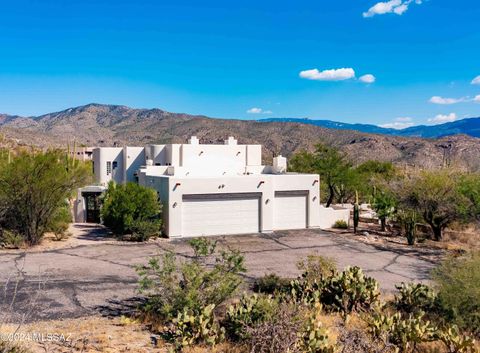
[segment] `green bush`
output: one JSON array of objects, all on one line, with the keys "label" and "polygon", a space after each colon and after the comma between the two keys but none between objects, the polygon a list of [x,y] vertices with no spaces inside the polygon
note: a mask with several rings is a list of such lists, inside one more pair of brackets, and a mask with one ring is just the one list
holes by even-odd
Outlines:
[{"label": "green bush", "polygon": [[445,317],[452,322],[458,325],[461,329],[470,331],[476,335],[480,335],[480,252],[477,251],[458,258],[451,257],[447,259],[438,267],[434,270],[433,275],[441,309]]},{"label": "green bush", "polygon": [[226,313],[225,324],[226,331],[230,338],[234,340],[245,340],[248,336],[248,328],[254,329],[257,325],[272,319],[278,308],[278,302],[272,298],[272,296],[254,294],[252,295],[243,295],[239,302],[233,305],[229,306]]},{"label": "green bush", "polygon": [[64,238],[68,229],[69,225],[72,221],[71,211],[67,203],[62,207],[58,208],[58,209],[53,216],[51,221],[48,226],[47,231],[54,233],[57,240],[60,240]]},{"label": "green bush", "polygon": [[[190,313],[198,313],[210,305],[218,306],[233,295],[242,282],[240,274],[245,272],[243,256],[237,250],[222,250],[214,252],[208,259],[196,256],[184,261],[177,261],[175,254],[168,252],[162,255],[150,258],[148,263],[144,266],[137,267],[137,271],[140,277],[139,284],[139,291],[148,297],[142,309],[151,321],[162,322],[169,321],[186,309]],[[213,265],[209,265],[208,261],[213,262]]]},{"label": "green bush", "polygon": [[129,235],[131,240],[139,241],[143,241],[151,237],[160,235],[161,224],[160,213],[161,207],[156,193],[153,189],[142,186],[135,183],[129,183],[118,185],[111,182],[104,196],[101,214],[104,224],[111,229],[115,235],[122,238],[126,235]]},{"label": "green bush", "polygon": [[327,257],[316,255],[309,255],[306,259],[297,263],[297,267],[302,273],[301,278],[310,284],[323,282],[325,279],[335,275],[337,271],[337,267],[334,259]]},{"label": "green bush", "polygon": [[272,272],[271,274],[267,274],[255,280],[253,287],[253,291],[259,293],[269,294],[284,293],[288,292],[290,287],[290,280],[282,278]]},{"label": "green bush", "polygon": [[24,237],[16,231],[12,231],[7,229],[1,229],[0,238],[0,247],[13,248],[20,248],[25,242]]},{"label": "green bush", "polygon": [[397,309],[409,313],[421,311],[429,312],[436,309],[437,301],[437,296],[432,288],[424,284],[419,283],[415,284],[407,284],[402,282],[400,285],[395,285],[399,293],[395,295],[395,299],[394,303]]},{"label": "green bush", "polygon": [[346,221],[342,220],[336,220],[333,226],[333,228],[342,229],[348,229],[348,225]]}]

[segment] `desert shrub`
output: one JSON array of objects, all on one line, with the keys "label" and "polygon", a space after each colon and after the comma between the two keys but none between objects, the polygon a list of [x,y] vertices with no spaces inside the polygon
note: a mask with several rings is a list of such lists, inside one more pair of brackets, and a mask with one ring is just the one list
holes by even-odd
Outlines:
[{"label": "desert shrub", "polygon": [[460,329],[471,331],[476,335],[480,335],[480,252],[473,252],[464,256],[457,258],[452,257],[447,259],[433,271],[433,276],[436,286],[440,307],[445,317],[452,322],[458,325]]},{"label": "desert shrub", "polygon": [[289,291],[290,284],[290,280],[282,278],[272,272],[271,274],[267,274],[255,280],[253,287],[254,292],[267,294],[284,293]]},{"label": "desert shrub", "polygon": [[62,207],[58,208],[58,209],[53,216],[51,221],[47,229],[48,232],[52,232],[55,236],[56,240],[61,240],[66,237],[67,230],[69,225],[72,221],[72,218],[68,204],[66,204]]},{"label": "desert shrub", "polygon": [[0,157],[0,227],[21,235],[27,245],[34,245],[39,243],[45,233],[51,228],[55,218],[61,214],[61,209],[66,207],[65,202],[72,194],[75,189],[86,184],[90,178],[90,168],[84,163],[69,160],[61,151],[50,151],[42,153],[20,153],[7,162]]},{"label": "desert shrub", "polygon": [[247,338],[244,342],[251,352],[262,353],[273,353],[284,352],[299,353],[298,340],[298,334],[301,330],[303,321],[298,313],[298,307],[287,303],[281,303],[278,308],[274,316],[267,320],[256,324],[255,326],[246,328]]},{"label": "desert shrub", "polygon": [[102,220],[105,225],[110,228],[115,235],[122,238],[126,235],[131,235],[130,240],[143,241],[151,237],[160,235],[161,224],[160,213],[161,207],[156,193],[153,189],[142,186],[132,182],[120,185],[111,182],[107,190],[104,195],[103,204],[101,211]]},{"label": "desert shrub", "polygon": [[0,247],[13,248],[17,248],[21,247],[24,243],[24,237],[16,231],[12,231],[7,229],[1,229],[0,238]]},{"label": "desert shrub", "polygon": [[234,340],[245,340],[248,336],[248,328],[253,328],[259,324],[267,321],[271,321],[278,308],[278,302],[272,298],[272,296],[254,294],[252,295],[243,295],[239,302],[233,305],[229,306],[226,313],[225,326],[228,336]]},{"label": "desert shrub", "polygon": [[323,291],[321,294],[321,302],[332,309],[340,312],[346,320],[348,316],[352,311],[357,311],[369,309],[377,303],[380,293],[377,281],[371,277],[366,276],[358,266],[348,267],[343,271],[337,275],[329,277],[323,287]]},{"label": "desert shrub", "polygon": [[408,284],[402,282],[400,285],[396,285],[398,292],[395,296],[394,303],[397,309],[409,313],[421,311],[425,311],[427,312],[435,309],[437,304],[437,296],[432,288],[424,284],[419,283],[415,284],[414,283]]},{"label": "desert shrub", "polygon": [[[171,320],[186,309],[190,313],[198,313],[211,304],[217,306],[232,296],[242,282],[240,274],[245,272],[243,256],[236,250],[222,250],[216,251],[207,258],[196,256],[184,261],[177,261],[175,254],[168,252],[162,255],[150,258],[146,265],[137,267],[137,271],[140,277],[139,284],[139,290],[147,297],[146,302],[142,308],[144,312],[151,320],[163,322]],[[208,265],[209,260],[214,263]]]},{"label": "desert shrub", "polygon": [[323,282],[327,278],[337,273],[337,269],[335,261],[331,258],[317,255],[309,255],[306,259],[297,263],[297,268],[302,271],[301,278],[310,284]]},{"label": "desert shrub", "polygon": [[0,339],[0,353],[29,353],[30,351],[23,347],[12,343],[13,342],[8,342]]},{"label": "desert shrub", "polygon": [[215,319],[214,314],[214,310],[215,306],[213,304],[205,307],[196,312],[194,312],[186,308],[177,314],[177,317],[172,320],[172,324],[169,332],[164,334],[164,337],[169,337],[173,342],[176,351],[181,351],[183,348],[197,344],[206,344],[212,346],[220,342],[224,339],[224,330]]},{"label": "desert shrub", "polygon": [[336,220],[333,226],[333,228],[342,229],[348,229],[348,225],[346,221],[344,220]]},{"label": "desert shrub", "polygon": [[320,318],[321,310],[321,304],[316,303],[314,308],[308,316],[303,329],[299,334],[299,347],[301,352],[318,353],[333,353],[336,349],[335,345],[331,344],[329,338],[329,332],[323,325]]}]

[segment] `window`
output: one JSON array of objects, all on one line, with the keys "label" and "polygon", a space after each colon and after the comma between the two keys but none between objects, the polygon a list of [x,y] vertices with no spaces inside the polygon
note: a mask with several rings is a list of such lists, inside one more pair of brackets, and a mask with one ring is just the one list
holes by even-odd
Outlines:
[{"label": "window", "polygon": [[113,164],[113,169],[114,171],[117,167],[117,161],[114,161]]},{"label": "window", "polygon": [[106,164],[106,169],[107,175],[110,175],[112,171],[112,164],[109,160]]}]

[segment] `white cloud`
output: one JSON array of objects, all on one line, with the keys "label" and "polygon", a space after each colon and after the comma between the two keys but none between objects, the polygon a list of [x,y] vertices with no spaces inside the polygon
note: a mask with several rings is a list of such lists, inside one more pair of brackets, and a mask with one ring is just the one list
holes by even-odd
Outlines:
[{"label": "white cloud", "polygon": [[404,129],[410,127],[414,125],[413,120],[412,118],[408,117],[398,117],[392,122],[379,125],[381,127],[385,128],[398,129],[396,130]]},{"label": "white cloud", "polygon": [[449,115],[439,114],[437,115],[433,118],[428,119],[428,123],[429,122],[436,124],[440,124],[444,123],[451,122],[455,121],[457,119],[457,115],[454,113],[447,114]]},{"label": "white cloud", "polygon": [[471,84],[476,85],[480,85],[480,75],[476,77],[471,81]]},{"label": "white cloud", "polygon": [[328,81],[336,81],[347,80],[355,77],[355,71],[351,68],[347,68],[333,69],[320,71],[316,68],[314,69],[301,71],[299,75],[302,78],[311,80]]},{"label": "white cloud", "polygon": [[271,114],[274,113],[270,110],[263,110],[262,108],[255,107],[248,109],[246,112],[249,114]]},{"label": "white cloud", "polygon": [[446,98],[438,96],[434,96],[430,98],[429,102],[431,103],[445,105],[454,104],[467,101],[467,99],[466,97],[456,98]]},{"label": "white cloud", "polygon": [[369,84],[374,83],[376,81],[376,77],[374,75],[370,74],[368,74],[361,76],[359,79],[361,82]]},{"label": "white cloud", "polygon": [[376,15],[381,15],[385,14],[392,13],[399,15],[401,15],[407,11],[409,7],[409,5],[413,2],[417,4],[421,4],[423,0],[391,0],[384,2],[379,2],[372,6],[368,11],[363,13],[363,17],[367,18],[372,17]]},{"label": "white cloud", "polygon": [[477,103],[480,103],[480,95],[478,95],[474,97],[473,101]]}]

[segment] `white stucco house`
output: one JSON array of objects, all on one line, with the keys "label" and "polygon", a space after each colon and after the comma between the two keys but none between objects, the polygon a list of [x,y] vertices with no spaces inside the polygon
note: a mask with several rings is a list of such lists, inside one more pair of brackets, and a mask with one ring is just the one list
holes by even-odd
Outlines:
[{"label": "white stucco house", "polygon": [[94,149],[92,157],[96,186],[90,186],[79,190],[79,195],[75,207],[76,220],[81,222],[97,220],[98,204],[93,196],[102,192],[111,180],[120,183],[132,181],[156,189],[163,206],[164,231],[169,238],[266,232],[289,229],[316,228],[320,227],[319,176],[315,174],[300,174],[287,172],[287,162],[283,156],[274,157],[272,166],[262,165],[261,157],[262,153],[260,145],[240,145],[233,137],[229,137],[224,144],[201,144],[194,135],[186,144],[149,145],[144,147],[103,147]]}]

